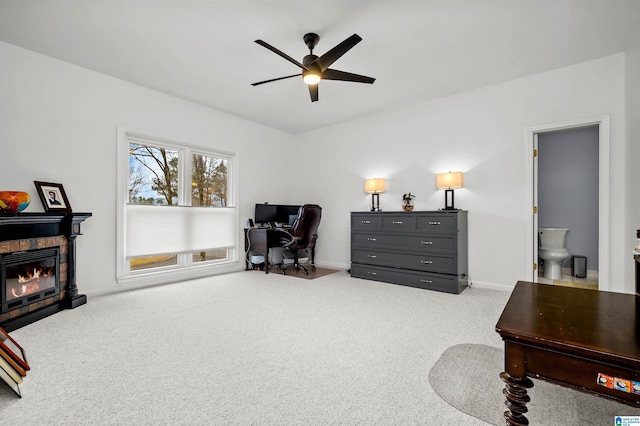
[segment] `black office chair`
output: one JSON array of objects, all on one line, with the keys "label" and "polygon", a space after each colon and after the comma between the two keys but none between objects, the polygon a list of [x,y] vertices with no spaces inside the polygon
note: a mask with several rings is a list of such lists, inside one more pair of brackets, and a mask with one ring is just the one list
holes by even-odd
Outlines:
[{"label": "black office chair", "polygon": [[311,262],[311,268],[315,271],[314,257],[315,253],[315,246],[318,235],[317,231],[321,218],[322,209],[319,205],[311,204],[305,204],[299,208],[298,215],[293,225],[291,232],[282,231],[281,242],[282,246],[293,258],[293,263],[281,266],[282,273],[285,274],[288,268],[293,267],[297,270],[302,269],[307,276],[309,271],[303,265],[299,263],[299,250],[306,250],[309,254]]}]

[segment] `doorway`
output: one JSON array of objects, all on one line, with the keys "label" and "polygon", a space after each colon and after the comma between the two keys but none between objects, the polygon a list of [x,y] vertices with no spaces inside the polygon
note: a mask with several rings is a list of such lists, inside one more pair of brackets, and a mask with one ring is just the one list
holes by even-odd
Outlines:
[{"label": "doorway", "polygon": [[[562,284],[577,282],[576,287],[586,283],[587,288],[608,289],[609,282],[608,241],[607,225],[609,214],[608,191],[609,185],[608,171],[609,145],[608,116],[527,128],[527,137],[530,148],[530,168],[532,211],[529,239],[531,248],[528,254],[533,264],[529,278],[535,282]],[[543,277],[541,265],[538,256],[538,228],[569,228],[566,247],[570,256],[562,262],[562,278],[558,280],[549,280]],[[572,276],[572,266],[577,265],[578,269],[584,264],[585,279]]]}]

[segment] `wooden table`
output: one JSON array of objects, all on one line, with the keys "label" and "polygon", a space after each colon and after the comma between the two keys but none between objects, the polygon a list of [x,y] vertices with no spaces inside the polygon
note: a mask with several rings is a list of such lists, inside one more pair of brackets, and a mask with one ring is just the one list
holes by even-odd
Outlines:
[{"label": "wooden table", "polygon": [[534,385],[529,377],[540,379],[640,407],[640,296],[519,281],[516,285],[496,326],[496,330],[505,342],[505,371],[500,375],[505,384],[504,393],[508,410],[504,413],[507,425],[528,425],[526,403],[531,400],[526,391]]}]

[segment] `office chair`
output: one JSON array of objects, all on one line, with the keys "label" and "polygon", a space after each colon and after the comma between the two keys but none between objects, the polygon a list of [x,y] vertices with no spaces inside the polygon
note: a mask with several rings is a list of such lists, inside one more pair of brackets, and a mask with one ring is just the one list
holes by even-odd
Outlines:
[{"label": "office chair", "polygon": [[284,252],[293,256],[293,263],[288,265],[281,265],[282,274],[286,274],[286,269],[293,266],[297,270],[302,269],[308,276],[308,271],[303,265],[299,263],[299,250],[306,250],[310,253],[311,267],[315,272],[314,255],[315,246],[318,235],[317,230],[320,222],[322,209],[319,205],[311,204],[305,204],[299,208],[298,215],[290,232],[282,231],[281,242],[282,246],[286,251]]}]

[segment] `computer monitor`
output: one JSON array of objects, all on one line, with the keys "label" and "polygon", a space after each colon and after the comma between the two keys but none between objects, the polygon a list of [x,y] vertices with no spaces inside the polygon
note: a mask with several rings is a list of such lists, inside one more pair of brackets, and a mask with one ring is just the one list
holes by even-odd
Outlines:
[{"label": "computer monitor", "polygon": [[254,220],[256,224],[264,224],[274,222],[276,222],[277,218],[277,205],[263,204],[255,204]]},{"label": "computer monitor", "polygon": [[300,207],[299,205],[277,205],[277,213],[276,222],[287,225],[292,225],[296,218]]}]

